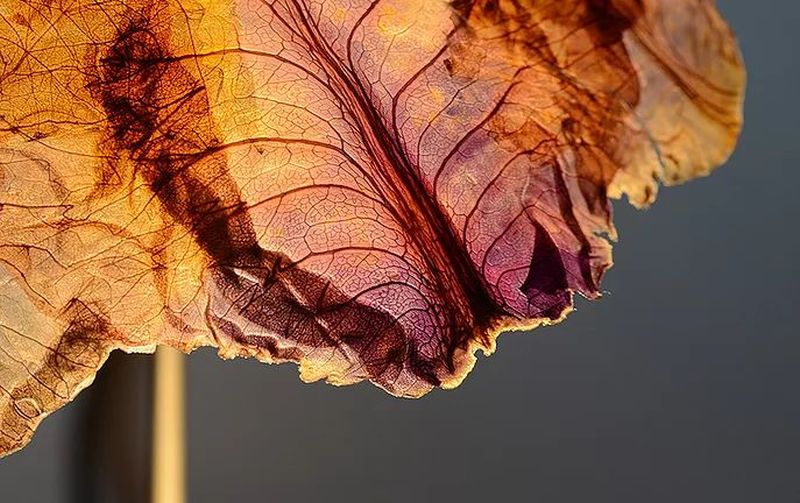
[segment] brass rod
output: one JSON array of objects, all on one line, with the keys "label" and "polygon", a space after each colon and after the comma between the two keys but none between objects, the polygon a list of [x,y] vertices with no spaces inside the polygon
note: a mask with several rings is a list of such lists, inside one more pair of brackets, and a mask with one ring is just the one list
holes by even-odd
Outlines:
[{"label": "brass rod", "polygon": [[153,414],[151,503],[185,503],[186,499],[185,393],[184,362],[185,358],[184,354],[172,348],[161,346],[156,350],[155,365]]}]

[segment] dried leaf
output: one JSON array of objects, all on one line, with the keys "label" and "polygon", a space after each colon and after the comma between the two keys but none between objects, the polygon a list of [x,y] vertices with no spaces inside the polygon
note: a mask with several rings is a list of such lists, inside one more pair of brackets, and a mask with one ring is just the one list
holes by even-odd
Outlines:
[{"label": "dried leaf", "polygon": [[252,356],[267,362],[296,361],[304,380],[348,384],[368,379],[394,395],[417,397],[437,386],[456,387],[474,365],[476,350],[492,353],[498,332],[560,321],[571,309],[573,292],[596,299],[602,274],[612,264],[608,238],[615,238],[608,198],[626,194],[636,206],[652,203],[658,182],[675,183],[709,172],[731,153],[740,127],[744,72],[733,38],[710,0],[335,0],[3,0],[0,4],[0,360],[0,455],[23,447],[41,419],[87,387],[111,350],[148,351],[163,343],[185,350],[214,345],[223,357]]}]

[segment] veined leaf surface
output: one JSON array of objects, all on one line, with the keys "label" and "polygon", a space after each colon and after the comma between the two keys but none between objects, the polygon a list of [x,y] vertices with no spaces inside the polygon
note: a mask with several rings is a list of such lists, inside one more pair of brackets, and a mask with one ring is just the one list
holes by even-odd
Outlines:
[{"label": "veined leaf surface", "polygon": [[729,156],[740,130],[744,72],[733,37],[709,0],[328,0],[0,0],[0,22],[0,454],[23,447],[39,421],[89,384],[111,350],[148,351],[163,343],[184,350],[214,345],[224,357],[253,356],[267,362],[298,361],[302,379],[348,384],[368,379],[396,396],[419,397],[437,386],[456,387],[473,366],[477,349],[493,352],[498,333],[561,320],[571,309],[573,293],[596,299],[602,274],[611,265],[610,241],[615,235],[608,198],[625,195],[639,207],[653,202],[659,180],[671,185],[709,172]]}]

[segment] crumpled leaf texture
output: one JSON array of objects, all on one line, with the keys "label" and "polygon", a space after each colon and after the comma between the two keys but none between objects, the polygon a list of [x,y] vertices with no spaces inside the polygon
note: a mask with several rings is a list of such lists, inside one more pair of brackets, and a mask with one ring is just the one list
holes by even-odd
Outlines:
[{"label": "crumpled leaf texture", "polygon": [[609,239],[615,238],[609,199],[625,195],[638,207],[653,202],[659,181],[671,184],[706,174],[730,155],[740,128],[744,72],[733,37],[709,0],[107,0],[0,0],[0,454],[23,447],[40,420],[86,387],[111,350],[150,351],[159,343],[185,350],[214,345],[223,357],[252,356],[267,362],[298,361],[302,379],[348,384],[367,379],[395,395],[417,398],[435,387],[456,387],[471,369],[477,349],[492,352],[498,332],[560,321],[571,308],[573,293],[598,298],[600,277],[611,264]]}]

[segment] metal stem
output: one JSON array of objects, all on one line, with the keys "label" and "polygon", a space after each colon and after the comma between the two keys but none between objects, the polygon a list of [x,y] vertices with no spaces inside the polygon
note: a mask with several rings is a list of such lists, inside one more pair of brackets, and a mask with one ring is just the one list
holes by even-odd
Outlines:
[{"label": "metal stem", "polygon": [[153,421],[152,454],[152,484],[151,503],[185,503],[186,497],[185,393],[184,355],[176,350],[166,347],[159,347],[156,352]]}]

